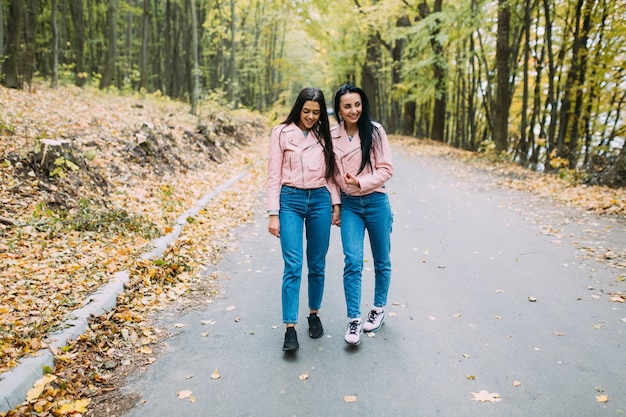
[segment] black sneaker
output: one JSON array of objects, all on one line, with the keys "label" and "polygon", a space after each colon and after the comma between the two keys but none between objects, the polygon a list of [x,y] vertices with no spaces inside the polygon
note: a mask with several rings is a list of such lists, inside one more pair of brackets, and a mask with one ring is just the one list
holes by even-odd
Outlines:
[{"label": "black sneaker", "polygon": [[299,344],[297,338],[297,333],[294,327],[288,327],[285,334],[285,339],[283,347],[283,351],[295,351],[299,350]]},{"label": "black sneaker", "polygon": [[320,319],[316,313],[311,313],[308,318],[309,328],[309,336],[312,338],[318,338],[322,336],[323,334],[323,328]]}]

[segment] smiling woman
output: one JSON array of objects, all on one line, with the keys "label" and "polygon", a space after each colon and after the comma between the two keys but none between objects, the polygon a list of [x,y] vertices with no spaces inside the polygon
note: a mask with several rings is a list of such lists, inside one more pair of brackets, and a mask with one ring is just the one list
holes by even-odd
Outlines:
[{"label": "smiling woman", "polygon": [[306,229],[306,254],[308,273],[309,337],[318,338],[323,335],[323,328],[318,314],[321,307],[324,285],[326,256],[329,245],[331,223],[338,219],[340,202],[338,190],[333,180],[334,168],[334,158],[324,95],[321,90],[314,88],[305,88],[299,94],[286,120],[271,131],[267,184],[267,206],[269,218],[268,233],[280,238],[284,265],[282,288],[282,315],[286,330],[283,351],[298,351],[299,344],[295,327],[298,321],[299,297],[303,265],[303,230]]}]

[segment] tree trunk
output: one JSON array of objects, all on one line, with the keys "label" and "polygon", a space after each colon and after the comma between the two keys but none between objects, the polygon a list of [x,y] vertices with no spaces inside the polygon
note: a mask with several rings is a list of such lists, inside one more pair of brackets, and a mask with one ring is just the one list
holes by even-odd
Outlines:
[{"label": "tree trunk", "polygon": [[25,8],[24,0],[11,0],[9,6],[7,42],[6,54],[7,56],[2,65],[2,71],[4,75],[4,84],[10,88],[22,88],[22,78],[18,70],[18,58],[20,50],[20,43],[22,31],[22,25]]},{"label": "tree trunk", "polygon": [[579,63],[580,35],[580,19],[582,12],[582,7],[585,0],[578,0],[575,13],[575,28],[574,39],[572,43],[572,60],[570,68],[568,72],[566,81],[562,96],[560,108],[559,129],[557,139],[557,155],[562,158],[569,160],[570,158],[569,151],[570,153],[569,141],[567,136],[570,126],[570,119],[572,115],[572,99],[576,82],[580,68]]},{"label": "tree trunk", "polygon": [[[436,19],[436,25],[430,36],[430,42],[435,56],[435,60],[433,64],[433,70],[435,81],[435,99],[433,113],[433,119],[431,135],[432,139],[436,141],[444,141],[446,117],[447,97],[447,84],[446,63],[444,55],[443,46],[439,40],[439,36],[441,29],[441,23],[439,19]],[[442,11],[442,0],[435,0],[434,7],[434,12],[438,13]]]},{"label": "tree trunk", "polygon": [[140,89],[147,91],[149,87],[149,72],[148,67],[149,52],[148,45],[149,47],[150,11],[150,0],[143,0],[142,29],[142,39],[140,57],[140,71],[141,75],[140,84]]},{"label": "tree trunk", "polygon": [[192,43],[191,47],[192,55],[192,80],[191,103],[191,108],[190,113],[196,116],[200,90],[198,55],[198,26],[196,10],[195,0],[189,0],[189,4],[191,16],[191,23]]},{"label": "tree trunk", "polygon": [[69,2],[70,11],[74,28],[74,34],[75,62],[75,85],[81,87],[85,84],[86,78],[84,63],[85,28],[84,25],[84,9],[83,0],[73,0]]},{"label": "tree trunk", "polygon": [[129,88],[133,86],[133,69],[134,71],[133,58],[133,12],[129,9],[126,13],[125,49],[125,61],[123,75],[124,83],[128,83]]},{"label": "tree trunk", "polygon": [[493,138],[497,152],[506,152],[508,149],[508,123],[510,104],[510,92],[509,88],[510,66],[509,61],[511,50],[509,41],[510,25],[510,4],[508,0],[498,0],[499,9],[498,16],[496,50],[496,67],[497,73],[495,106],[493,110]]},{"label": "tree trunk", "polygon": [[362,68],[361,83],[361,87],[367,95],[370,107],[370,111],[373,118],[381,121],[382,115],[378,108],[378,99],[377,95],[378,81],[378,72],[379,74],[378,64],[380,61],[380,46],[376,37],[371,35],[368,39],[367,44],[365,62]]},{"label": "tree trunk", "polygon": [[528,151],[529,146],[527,134],[528,124],[528,119],[527,115],[528,111],[529,93],[529,76],[530,45],[531,11],[532,9],[531,0],[524,0],[524,7],[525,11],[524,18],[524,40],[523,63],[523,86],[522,101],[519,152],[519,164],[525,167],[529,156]]},{"label": "tree trunk", "polygon": [[51,0],[51,15],[52,37],[52,55],[53,65],[51,81],[51,88],[56,88],[58,84],[58,55],[59,33],[57,23],[57,0]]},{"label": "tree trunk", "polygon": [[547,133],[546,158],[545,169],[549,171],[552,167],[549,160],[557,146],[556,141],[556,129],[558,122],[556,100],[556,88],[555,84],[556,74],[556,66],[552,41],[552,23],[551,0],[544,0],[544,13],[546,21],[545,28],[545,39],[548,57],[548,89],[546,93],[546,106],[550,114],[550,119]]},{"label": "tree trunk", "polygon": [[26,12],[26,23],[24,27],[25,41],[25,53],[22,61],[23,65],[23,69],[21,71],[24,81],[30,85],[32,81],[35,72],[36,64],[35,60],[36,46],[37,18],[37,0],[29,0]]},{"label": "tree trunk", "polygon": [[236,35],[236,23],[235,4],[235,0],[230,0],[231,19],[230,50],[229,83],[229,87],[231,100],[230,100],[234,107],[234,108],[238,108],[239,104],[238,82],[237,78],[236,45],[235,37]]},{"label": "tree trunk", "polygon": [[107,11],[107,46],[105,64],[100,84],[100,89],[105,89],[111,86],[115,75],[116,67],[117,47],[116,49],[117,33],[117,22],[118,0],[109,0]]},{"label": "tree trunk", "polygon": [[5,42],[4,33],[5,29],[4,20],[4,7],[0,7],[0,56],[3,56],[5,52]]},{"label": "tree trunk", "polygon": [[570,137],[569,167],[573,169],[577,167],[580,150],[579,147],[581,116],[583,111],[583,88],[586,82],[586,76],[588,56],[588,41],[591,24],[592,12],[595,4],[595,0],[587,0],[584,8],[582,17],[583,21],[580,36],[580,45],[578,57],[573,58],[579,61],[577,79],[575,82],[575,102]]}]

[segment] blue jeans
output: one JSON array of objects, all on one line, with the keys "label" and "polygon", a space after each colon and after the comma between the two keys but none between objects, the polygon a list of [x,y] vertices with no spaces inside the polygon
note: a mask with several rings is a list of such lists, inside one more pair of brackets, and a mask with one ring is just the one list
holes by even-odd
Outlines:
[{"label": "blue jeans", "polygon": [[374,263],[375,277],[375,284],[374,305],[378,307],[385,307],[387,300],[387,296],[391,279],[391,261],[390,257],[393,216],[387,194],[376,192],[362,196],[352,196],[342,193],[341,198],[342,203],[341,212],[341,236],[345,262],[343,279],[348,318],[352,319],[360,317],[361,290],[364,255],[364,234],[367,229]]},{"label": "blue jeans", "polygon": [[280,224],[280,237],[284,268],[282,287],[282,301],[283,323],[297,323],[298,317],[300,288],[303,264],[303,230],[306,230],[306,254],[308,274],[308,297],[309,309],[317,310],[321,307],[324,285],[326,257],[329,245],[331,223],[332,219],[332,208],[330,194],[326,187],[305,190],[283,185],[281,189],[279,218]]}]

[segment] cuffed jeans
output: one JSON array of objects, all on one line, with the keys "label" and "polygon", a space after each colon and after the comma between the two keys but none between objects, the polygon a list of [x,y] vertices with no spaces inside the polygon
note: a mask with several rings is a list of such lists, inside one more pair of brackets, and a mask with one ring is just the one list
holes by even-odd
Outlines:
[{"label": "cuffed jeans", "polygon": [[364,234],[367,229],[374,263],[375,279],[374,306],[385,307],[391,279],[391,260],[390,256],[393,215],[391,211],[388,195],[384,193],[375,192],[364,196],[352,196],[342,193],[341,198],[342,203],[341,212],[341,235],[345,261],[343,280],[348,319],[359,318],[361,314],[360,308],[361,298],[362,276],[364,257]]},{"label": "cuffed jeans", "polygon": [[283,323],[297,323],[298,319],[299,299],[303,262],[303,230],[306,230],[306,254],[308,274],[308,302],[310,310],[318,310],[321,306],[324,284],[326,257],[329,245],[331,223],[332,219],[332,208],[330,194],[326,187],[305,190],[283,185],[281,189],[279,218],[280,224],[280,237],[284,266],[282,289],[282,301]]}]

